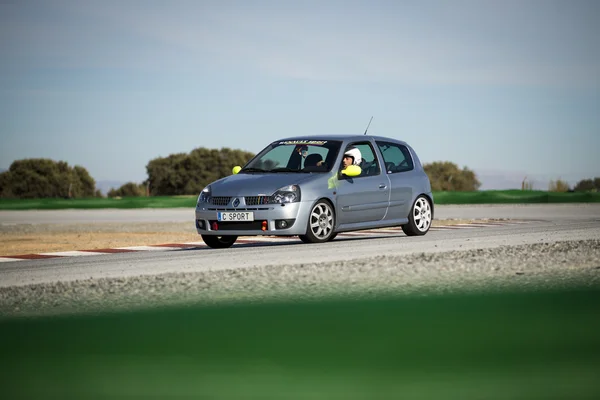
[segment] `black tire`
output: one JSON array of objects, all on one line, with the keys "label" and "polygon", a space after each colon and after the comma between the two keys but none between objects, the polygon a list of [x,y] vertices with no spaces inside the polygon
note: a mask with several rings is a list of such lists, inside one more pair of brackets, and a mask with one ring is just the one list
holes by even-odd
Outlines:
[{"label": "black tire", "polygon": [[212,248],[218,249],[223,248],[228,248],[232,246],[236,241],[238,236],[229,235],[221,236],[205,235],[201,235],[202,238],[206,245]]},{"label": "black tire", "polygon": [[403,231],[407,236],[418,236],[425,235],[431,227],[432,219],[431,205],[429,199],[424,195],[419,195],[413,204],[410,212],[408,216],[409,223],[401,226]]},{"label": "black tire", "polygon": [[300,240],[304,243],[312,243],[308,238],[306,235],[300,235],[298,236]]},{"label": "black tire", "polygon": [[[315,243],[311,241],[310,241],[306,235],[299,235],[300,240],[305,243]],[[330,241],[334,239],[337,235],[337,233],[334,233],[328,240]]]},{"label": "black tire", "polygon": [[306,235],[299,235],[300,240],[306,243],[323,243],[332,240],[336,235],[333,230],[335,226],[335,213],[330,203],[324,200],[320,200],[312,207],[307,224]]}]

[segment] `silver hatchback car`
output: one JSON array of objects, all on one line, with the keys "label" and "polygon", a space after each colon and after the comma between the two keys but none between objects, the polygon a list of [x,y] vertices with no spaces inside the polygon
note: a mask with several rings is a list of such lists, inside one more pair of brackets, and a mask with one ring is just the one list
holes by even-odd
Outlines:
[{"label": "silver hatchback car", "polygon": [[286,137],[273,142],[261,151],[243,167],[233,167],[233,174],[211,183],[204,188],[198,198],[195,213],[197,230],[206,244],[213,248],[226,248],[232,246],[239,236],[267,235],[272,236],[298,236],[304,243],[320,243],[330,241],[340,232],[399,226],[409,236],[427,234],[433,218],[434,205],[430,182],[414,150],[405,142],[389,138],[369,135],[345,136],[331,136]]}]

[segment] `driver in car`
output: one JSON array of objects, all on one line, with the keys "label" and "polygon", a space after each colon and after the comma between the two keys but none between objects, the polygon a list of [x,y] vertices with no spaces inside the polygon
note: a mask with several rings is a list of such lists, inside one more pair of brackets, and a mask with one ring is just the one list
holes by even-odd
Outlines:
[{"label": "driver in car", "polygon": [[349,149],[344,153],[343,164],[343,169],[345,169],[349,166],[352,165],[356,165],[360,166],[362,161],[362,158],[361,153],[359,149],[354,147]]},{"label": "driver in car", "polygon": [[[347,150],[344,155],[342,162],[342,170],[344,170],[348,167],[352,165],[356,165],[360,166],[362,162],[362,156],[360,150],[354,147]],[[331,189],[335,188],[338,184],[338,178],[336,172],[328,181],[328,188]]]}]

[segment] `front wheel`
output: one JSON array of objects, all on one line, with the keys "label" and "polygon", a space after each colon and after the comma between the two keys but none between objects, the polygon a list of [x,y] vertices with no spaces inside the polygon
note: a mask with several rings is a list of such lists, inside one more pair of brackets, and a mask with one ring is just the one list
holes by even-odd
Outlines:
[{"label": "front wheel", "polygon": [[426,196],[420,195],[415,201],[411,209],[408,219],[409,220],[408,224],[402,225],[403,232],[408,236],[414,236],[425,235],[428,231],[431,225],[432,219],[431,205]]},{"label": "front wheel", "polygon": [[[315,243],[310,240],[309,239],[307,235],[299,235],[300,240],[304,243]],[[331,235],[331,237],[327,240],[329,241],[333,240],[337,235],[337,233],[335,233]]]},{"label": "front wheel", "polygon": [[202,235],[201,236],[206,245],[212,248],[228,248],[232,246],[236,241],[238,236],[228,235],[224,236]]},{"label": "front wheel", "polygon": [[335,215],[332,207],[329,202],[320,199],[313,207],[309,215],[307,227],[306,235],[299,235],[299,238],[305,243],[323,243],[332,240],[336,235],[333,231],[335,224]]}]

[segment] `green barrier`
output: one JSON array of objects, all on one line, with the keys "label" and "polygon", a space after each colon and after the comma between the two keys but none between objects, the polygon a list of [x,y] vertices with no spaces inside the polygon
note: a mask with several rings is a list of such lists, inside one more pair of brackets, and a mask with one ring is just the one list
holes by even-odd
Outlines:
[{"label": "green barrier", "polygon": [[[174,208],[183,207],[194,208],[198,196],[157,196],[155,197],[126,197],[121,199],[105,198],[83,199],[0,199],[0,210],[27,210],[34,209],[45,210],[68,209],[93,209],[114,208],[121,209],[144,208]],[[559,193],[551,192],[510,190],[500,191],[450,192],[433,192],[435,205],[452,204],[511,204],[534,203],[583,203],[600,202],[600,193],[594,192]]]},{"label": "green barrier", "polygon": [[0,210],[31,210],[35,209],[40,210],[79,209],[125,209],[148,208],[177,208],[181,207],[194,208],[197,200],[197,196],[154,196],[152,197],[138,197],[110,198],[74,199],[0,199]]},{"label": "green barrier", "polygon": [[600,193],[594,192],[581,192],[568,193],[536,191],[506,190],[504,191],[486,191],[464,192],[434,192],[434,199],[436,204],[530,204],[553,203],[577,203],[600,202]]},{"label": "green barrier", "polygon": [[99,315],[0,320],[0,349],[2,360],[0,375],[0,397],[6,399],[24,398],[39,399],[55,398],[98,399],[140,398],[253,399],[582,399],[600,398],[600,289],[530,293],[514,293],[433,297],[404,297],[373,300],[337,299],[309,302],[185,307]]}]

